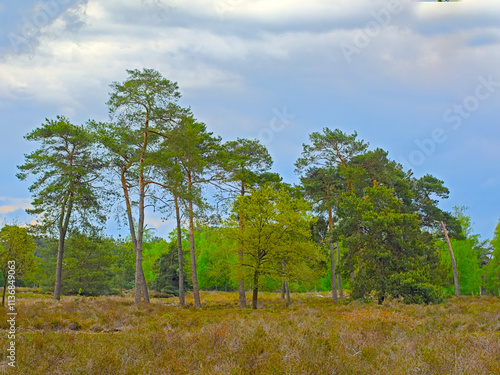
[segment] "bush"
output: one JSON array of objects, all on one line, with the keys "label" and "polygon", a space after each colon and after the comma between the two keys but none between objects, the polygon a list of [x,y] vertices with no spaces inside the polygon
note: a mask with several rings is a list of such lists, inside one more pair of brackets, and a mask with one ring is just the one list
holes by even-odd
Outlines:
[{"label": "bush", "polygon": [[444,301],[445,295],[443,289],[422,280],[418,276],[406,273],[401,273],[392,275],[390,281],[390,289],[388,292],[391,296],[397,298],[401,297],[405,303],[410,304],[412,303],[417,304],[421,304],[440,303]]}]

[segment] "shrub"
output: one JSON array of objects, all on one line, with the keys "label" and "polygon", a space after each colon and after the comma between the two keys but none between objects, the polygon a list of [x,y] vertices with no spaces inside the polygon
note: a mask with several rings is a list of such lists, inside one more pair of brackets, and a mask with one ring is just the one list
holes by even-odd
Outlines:
[{"label": "shrub", "polygon": [[401,297],[405,303],[409,304],[413,303],[418,304],[440,303],[444,301],[445,295],[442,289],[423,280],[417,275],[406,273],[399,273],[391,276],[390,281],[390,290],[387,292],[393,297]]}]

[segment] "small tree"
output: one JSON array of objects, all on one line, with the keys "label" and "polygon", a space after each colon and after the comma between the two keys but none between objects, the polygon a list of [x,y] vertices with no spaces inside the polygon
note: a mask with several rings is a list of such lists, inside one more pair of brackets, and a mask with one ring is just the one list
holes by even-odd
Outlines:
[{"label": "small tree", "polygon": [[2,306],[4,306],[9,270],[11,266],[15,267],[16,278],[26,274],[31,271],[34,265],[34,253],[36,245],[32,238],[28,233],[27,229],[13,225],[5,225],[0,231],[0,266],[3,278],[3,285]]},{"label": "small tree", "polygon": [[113,240],[99,235],[86,235],[76,231],[69,234],[67,241],[67,255],[65,259],[65,269],[63,290],[65,294],[77,294],[90,296],[107,295],[112,292],[113,270],[113,265],[115,258],[113,251],[115,244]]},{"label": "small tree", "polygon": [[[270,185],[266,185],[258,190],[254,190],[248,195],[238,197],[233,207],[233,215],[229,221],[230,235],[243,245],[243,261],[242,265],[250,271],[253,284],[252,308],[257,309],[260,276],[267,276],[278,278],[283,277],[283,263],[285,259],[290,261],[286,265],[287,269],[292,269],[293,265],[302,260],[300,256],[293,256],[290,252],[296,250],[301,252],[302,246],[295,246],[287,251],[283,251],[283,246],[288,246],[293,238],[296,245],[306,242],[311,242],[310,222],[312,221],[309,204],[301,198],[292,198],[288,192],[284,189],[277,190]],[[239,215],[242,215],[245,225],[245,230],[241,232],[239,222]]]},{"label": "small tree", "polygon": [[[236,185],[236,194],[244,196],[248,188],[253,186],[272,166],[272,159],[265,146],[261,145],[257,140],[239,139],[235,141],[230,141],[224,144],[224,148],[227,155],[224,165],[224,169],[228,172],[230,182]],[[247,308],[244,282],[244,278],[242,272],[243,250],[241,247],[238,252],[238,281],[239,303],[241,308]],[[244,224],[242,215],[239,215],[239,221],[240,231],[244,231]]]}]

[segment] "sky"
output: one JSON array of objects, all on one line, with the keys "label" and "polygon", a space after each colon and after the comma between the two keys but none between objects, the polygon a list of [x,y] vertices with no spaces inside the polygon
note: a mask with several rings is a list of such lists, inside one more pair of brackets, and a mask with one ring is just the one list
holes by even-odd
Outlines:
[{"label": "sky", "polygon": [[[123,82],[127,77],[126,69],[154,68],[179,85],[182,94],[181,105],[190,106],[196,118],[206,123],[208,130],[228,141],[237,137],[257,139],[265,144],[274,160],[273,171],[280,173],[288,183],[299,182],[293,166],[310,134],[328,127],[350,133],[355,132],[373,148],[380,147],[389,152],[389,156],[419,177],[429,173],[441,179],[450,190],[450,197],[439,206],[450,211],[453,206],[467,206],[476,232],[484,239],[491,238],[500,216],[500,34],[500,2],[496,0],[465,0],[453,3],[421,2],[406,0],[286,0],[44,0],[23,0],[0,3],[0,175],[0,222],[21,223],[34,220],[23,211],[30,206],[30,179],[23,181],[16,179],[17,167],[37,146],[22,137],[49,119],[64,115],[78,125],[91,119],[108,121],[107,103],[111,82]],[[163,237],[173,226],[172,218],[163,221],[161,214],[149,212],[147,222]],[[128,233],[110,218],[109,227],[113,233]]]}]

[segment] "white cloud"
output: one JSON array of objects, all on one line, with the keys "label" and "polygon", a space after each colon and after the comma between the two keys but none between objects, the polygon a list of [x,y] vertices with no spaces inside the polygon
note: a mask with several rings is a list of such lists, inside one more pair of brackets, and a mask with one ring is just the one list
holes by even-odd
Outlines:
[{"label": "white cloud", "polygon": [[[58,103],[68,115],[84,109],[90,93],[97,92],[105,99],[110,82],[125,76],[125,68],[155,67],[180,84],[181,88],[210,88],[231,91],[241,91],[246,83],[239,69],[252,69],[255,63],[269,60],[282,61],[301,70],[308,64],[310,69],[331,68],[326,71],[341,82],[348,71],[368,72],[375,85],[384,82],[436,89],[456,88],[461,84],[463,76],[492,72],[500,54],[496,44],[468,46],[468,42],[483,35],[481,27],[453,34],[435,35],[422,34],[418,29],[420,20],[439,24],[439,19],[430,17],[426,6],[418,7],[413,20],[404,27],[399,24],[414,12],[393,15],[390,25],[384,28],[359,55],[354,56],[352,65],[346,62],[339,46],[342,41],[351,43],[356,33],[362,31],[367,22],[374,19],[373,13],[386,7],[385,1],[355,3],[347,1],[331,2],[320,0],[305,3],[301,1],[253,1],[219,0],[231,8],[229,26],[236,18],[241,25],[267,24],[266,28],[249,33],[236,28],[233,33],[223,27],[225,21],[219,20],[214,12],[214,2],[198,0],[188,2],[177,0],[160,2],[112,1],[105,2],[89,1],[86,8],[86,26],[76,34],[61,31],[50,34],[50,30],[39,39],[41,43],[33,59],[17,55],[11,56],[0,65],[0,78],[4,84],[0,89],[0,98],[28,98],[45,103]],[[189,28],[173,25],[170,21],[173,15],[185,18]],[[314,24],[330,18],[329,28],[316,30]],[[156,13],[152,3],[164,10],[165,23]],[[196,23],[199,17],[211,18],[215,23]],[[348,18],[354,20],[350,28],[338,22]],[[489,27],[489,35],[499,35],[498,28]],[[307,19],[303,27],[296,29],[296,23]],[[281,29],[272,29],[275,23],[281,24]],[[484,12],[483,5],[477,7],[478,12]],[[60,27],[56,22],[47,29]],[[474,72],[469,71],[471,64],[477,68]],[[280,70],[279,63],[273,67]]]},{"label": "white cloud", "polygon": [[0,197],[0,214],[5,214],[13,212],[20,209],[24,210],[30,208],[31,208],[31,199],[29,198],[18,198],[4,197]]}]

